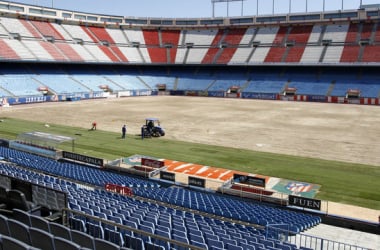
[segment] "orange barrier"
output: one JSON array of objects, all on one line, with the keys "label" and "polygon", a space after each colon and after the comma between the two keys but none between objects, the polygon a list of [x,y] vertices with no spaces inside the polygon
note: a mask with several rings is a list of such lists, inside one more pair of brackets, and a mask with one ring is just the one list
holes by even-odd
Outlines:
[{"label": "orange barrier", "polygon": [[[219,180],[224,181],[230,180],[233,176],[235,173],[248,174],[242,172],[225,169],[195,164],[183,162],[164,159],[164,165],[167,169],[165,170],[172,172],[181,173],[193,176],[197,176],[207,178]],[[200,171],[204,168],[206,168],[204,171]]]}]

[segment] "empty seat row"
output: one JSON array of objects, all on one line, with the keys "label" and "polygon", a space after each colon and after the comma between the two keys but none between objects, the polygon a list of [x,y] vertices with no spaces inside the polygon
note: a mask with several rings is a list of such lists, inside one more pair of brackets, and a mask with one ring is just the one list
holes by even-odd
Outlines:
[{"label": "empty seat row", "polygon": [[[0,221],[1,229],[0,234],[2,238],[9,238],[17,244],[18,244],[25,248],[2,248],[5,249],[31,249],[54,250],[59,250],[63,249],[68,250],[76,249],[74,250],[87,249],[100,250],[105,249],[116,250],[123,249],[117,245],[105,240],[96,238],[82,232],[74,230],[54,222],[49,222],[39,217],[40,223],[31,225],[15,219],[23,219],[28,218],[29,214],[17,209],[13,218],[7,218],[6,216],[0,215]],[[37,217],[33,219],[33,215],[30,215],[31,224]]]},{"label": "empty seat row", "polygon": [[[99,204],[107,205],[107,209],[112,211],[114,217],[117,218],[116,211],[121,212],[132,208],[129,218],[126,213],[123,221],[117,221],[125,225],[132,226],[133,228],[160,235],[160,231],[168,233],[168,239],[181,239],[182,241],[197,244],[206,244],[206,238],[214,239],[210,243],[220,242],[232,240],[232,243],[237,244],[239,238],[239,243],[244,244],[242,237],[249,235],[260,235],[260,232],[253,228],[246,227],[236,224],[231,224],[201,216],[196,216],[191,213],[151,204],[115,194],[97,190],[96,191],[75,188],[75,185],[67,185],[66,181],[61,188],[71,194],[73,198],[80,200],[83,198],[82,205],[91,201],[95,201]],[[155,244],[167,245],[167,243],[157,242],[152,238],[144,238],[140,235],[124,234],[122,238],[116,237],[119,233],[91,220],[86,220],[71,218],[73,228],[93,235],[102,239],[111,240],[119,244],[123,241],[127,244],[132,236],[132,242],[137,241],[133,238],[141,239],[144,244],[150,243]],[[231,240],[229,235],[223,234],[217,235],[217,231],[231,232],[236,232],[235,238]],[[209,235],[202,236],[197,238],[191,235],[202,234],[202,230],[206,232],[206,226],[209,230]],[[48,181],[55,181],[51,178],[42,178]],[[93,214],[91,208],[84,211]],[[14,166],[11,172],[17,172]],[[34,216],[31,216],[28,221],[32,219],[34,220]],[[163,224],[165,220],[170,224]],[[132,222],[133,217],[136,222]]]},{"label": "empty seat row", "polygon": [[27,211],[37,210],[40,208],[34,203],[26,200],[25,194],[20,191],[16,189],[11,189],[9,190],[3,187],[0,187],[0,204],[3,204],[2,208],[7,209],[12,209],[16,208],[21,209]]},{"label": "empty seat row", "polygon": [[294,225],[293,229],[297,233],[319,224],[321,221],[320,217],[280,209],[272,206],[268,206],[260,203],[248,202],[213,194],[204,193],[197,191],[182,189],[174,187],[168,188],[135,190],[135,194],[145,197],[197,210],[222,216],[245,221],[265,226],[268,224],[284,224]]},{"label": "empty seat row", "polygon": [[[7,164],[0,164],[0,173],[19,177],[28,180],[28,176],[32,176],[39,180],[39,185],[50,185],[54,183],[54,188],[67,193],[69,198],[69,207],[74,210],[78,211],[122,225],[129,226],[150,233],[157,235],[166,235],[170,239],[179,239],[183,242],[187,242],[197,244],[227,244],[238,247],[249,243],[247,236],[253,241],[259,243],[263,236],[263,232],[255,228],[210,218],[160,205],[140,201],[140,200],[105,191],[100,189],[84,189],[67,181],[58,181],[58,178],[39,173],[35,173],[30,170],[20,168]],[[119,233],[116,228],[112,228],[108,227],[103,224],[84,217],[79,217],[71,216],[71,221],[74,228],[93,235],[102,239],[108,239],[113,238],[119,245],[121,241],[128,242],[126,234],[121,237],[113,237]],[[185,197],[194,195],[201,199],[213,198],[210,200],[218,200],[225,197],[210,195],[198,192],[194,193],[183,193]],[[129,235],[140,239],[145,243],[152,243],[157,244],[160,242],[154,242],[154,238],[145,238],[140,235],[129,234]],[[242,205],[230,198],[223,202],[238,206]],[[264,207],[263,210],[274,211],[272,207]],[[263,205],[255,204],[255,208],[250,211],[256,210]],[[177,196],[178,199],[183,200],[183,196]],[[150,189],[144,189],[148,194]]]},{"label": "empty seat row", "polygon": [[155,187],[159,186],[157,183],[132,177],[114,173],[92,167],[70,163],[60,162],[47,158],[3,147],[0,147],[0,155],[9,161],[17,164],[26,167],[52,174],[99,186],[103,186],[108,183],[134,187],[146,186]]}]

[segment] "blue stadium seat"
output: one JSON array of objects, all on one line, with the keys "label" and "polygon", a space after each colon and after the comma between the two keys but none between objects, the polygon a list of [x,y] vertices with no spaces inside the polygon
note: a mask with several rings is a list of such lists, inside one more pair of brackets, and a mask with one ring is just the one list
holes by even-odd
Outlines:
[{"label": "blue stadium seat", "polygon": [[52,234],[59,237],[64,238],[68,240],[72,240],[71,237],[71,230],[67,227],[61,224],[55,222],[51,222],[49,223],[50,233]]},{"label": "blue stadium seat", "polygon": [[87,230],[86,232],[91,235],[95,238],[99,238],[104,239],[104,231],[103,227],[99,224],[95,224],[91,222],[87,222],[86,225]]},{"label": "blue stadium seat", "polygon": [[13,216],[13,218],[23,223],[28,226],[32,225],[31,224],[31,222],[30,218],[31,214],[29,212],[19,209],[16,208],[12,210]]},{"label": "blue stadium seat", "polygon": [[8,227],[10,232],[10,236],[27,244],[28,245],[30,245],[31,244],[29,232],[29,226],[26,225],[21,222],[18,221],[13,219],[8,219]]},{"label": "blue stadium seat", "polygon": [[45,219],[40,216],[35,215],[31,214],[30,217],[30,226],[41,229],[42,230],[48,232],[50,232],[50,229],[49,222]]},{"label": "blue stadium seat", "polygon": [[55,250],[56,249],[73,250],[80,250],[81,248],[81,246],[75,243],[63,238],[58,237],[54,237]]},{"label": "blue stadium seat", "polygon": [[30,237],[31,243],[32,246],[37,248],[46,249],[55,249],[54,236],[46,231],[44,231],[40,229],[31,227],[29,230]]},{"label": "blue stadium seat", "polygon": [[229,250],[245,250],[242,246],[232,245],[234,244],[227,243],[226,245],[225,243],[225,248]]},{"label": "blue stadium seat", "polygon": [[7,249],[18,250],[38,250],[38,248],[33,247],[21,241],[11,237],[3,235],[0,236],[2,248],[3,250]]},{"label": "blue stadium seat", "polygon": [[206,242],[210,249],[224,249],[224,243],[222,241],[210,239],[206,239]]},{"label": "blue stadium seat", "polygon": [[133,249],[140,250],[144,250],[144,245],[142,239],[133,236],[125,235],[125,246]]},{"label": "blue stadium seat", "polygon": [[116,244],[109,241],[103,239],[95,238],[95,249],[100,249],[115,250],[119,250],[120,246]]},{"label": "blue stadium seat", "polygon": [[84,220],[83,220],[79,218],[74,217],[70,217],[69,220],[69,224],[71,229],[77,230],[82,232],[86,232],[87,231],[86,226]]},{"label": "blue stadium seat", "polygon": [[85,247],[91,249],[95,249],[94,237],[83,232],[75,230],[71,230],[71,237],[73,242],[83,247]]},{"label": "blue stadium seat", "polygon": [[248,244],[243,243],[239,245],[241,246],[241,247],[246,250],[259,250],[253,245],[248,243]]},{"label": "blue stadium seat", "polygon": [[10,233],[8,225],[8,218],[5,216],[1,214],[0,215],[0,226],[1,224],[0,231],[0,235],[10,236]]},{"label": "blue stadium seat", "polygon": [[[102,218],[105,216],[111,220],[121,224],[135,228],[145,228],[147,232],[153,232],[164,237],[170,238],[172,236],[182,238],[191,243],[195,242],[201,244],[215,241],[221,243],[223,237],[228,243],[241,246],[248,245],[252,242],[257,242],[265,232],[254,228],[195,214],[134,199],[105,191],[82,189],[70,184],[70,181],[61,182],[57,177],[47,177],[27,169],[22,169],[12,166],[4,166],[0,165],[1,170],[10,175],[16,175],[22,178],[29,178],[38,179],[39,183],[59,189],[65,190],[73,203],[81,204],[86,212]],[[287,220],[300,222],[305,223],[306,227],[318,222],[320,218],[313,216],[305,216],[299,213],[284,211],[275,208],[225,197],[218,195],[180,189],[172,188],[165,188],[147,189],[143,194],[148,196],[152,194],[168,197],[176,197],[191,200],[191,204],[201,204],[205,207],[215,206],[226,210],[231,216],[237,213],[256,214],[264,219],[264,214],[271,214]],[[69,215],[70,226],[86,232],[85,221],[88,226],[90,222],[99,227],[104,224],[78,216]],[[168,243],[160,242],[152,237],[143,239],[142,243],[150,242],[168,249]],[[131,241],[131,237],[136,238],[135,234],[130,231],[121,231],[127,246]],[[101,213],[93,207],[98,206]],[[108,237],[106,232],[104,238]],[[139,238],[141,241],[142,234]]]}]

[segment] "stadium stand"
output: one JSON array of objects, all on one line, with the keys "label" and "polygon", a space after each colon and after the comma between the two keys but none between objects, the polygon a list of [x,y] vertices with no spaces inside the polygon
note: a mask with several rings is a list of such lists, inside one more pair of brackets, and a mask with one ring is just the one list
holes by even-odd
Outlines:
[{"label": "stadium stand", "polygon": [[[110,96],[158,95],[158,85],[165,85],[165,95],[198,95],[214,97],[228,97],[232,86],[240,92],[233,97],[260,99],[321,101],[379,105],[380,87],[378,73],[380,31],[378,10],[368,9],[322,13],[302,13],[302,20],[291,14],[276,17],[226,18],[220,23],[204,19],[171,20],[170,25],[152,19],[112,17],[106,21],[102,16],[53,9],[45,10],[39,7],[0,1],[0,93],[1,103],[15,104],[48,101],[65,101],[76,95],[82,98],[101,98]],[[286,224],[292,235],[298,235],[321,222],[320,217],[250,201],[176,187],[161,186],[158,182],[112,172],[99,168],[58,161],[11,149],[0,147],[0,154],[8,163],[0,163],[0,175],[31,183],[34,187],[30,194],[1,187],[1,207],[12,211],[5,216],[0,215],[0,249],[33,249],[37,248],[60,249],[102,248],[111,249],[186,249],[187,244],[204,249],[308,249],[285,242],[267,228],[274,224]],[[51,211],[60,210],[65,202],[69,227],[42,219],[19,209],[31,211],[40,206]],[[108,192],[103,189],[109,183],[132,188],[135,196],[130,197]],[[18,203],[10,203],[10,196],[18,198]],[[291,98],[285,95],[288,89],[293,90]],[[352,102],[351,92],[359,93]],[[67,201],[63,198],[62,191],[67,195]],[[30,202],[30,195],[36,204]]]},{"label": "stadium stand", "polygon": [[[291,244],[268,237],[262,229],[237,223],[237,221],[233,223],[204,215],[177,209],[167,206],[141,201],[135,198],[131,198],[84,186],[45,175],[5,164],[1,166],[1,174],[14,175],[24,179],[33,174],[33,180],[40,180],[39,184],[51,186],[58,190],[64,191],[69,194],[69,208],[86,214],[69,213],[69,228],[60,225],[55,222],[50,222],[29,213],[14,209],[10,219],[0,215],[1,223],[17,228],[17,232],[24,230],[23,237],[15,232],[16,239],[21,240],[26,244],[37,247],[33,244],[65,244],[61,242],[50,241],[50,237],[70,240],[80,246],[95,250],[97,244],[107,244],[117,249],[116,246],[132,247],[134,249],[138,244],[143,250],[143,246],[147,247],[151,244],[160,246],[166,249],[173,247],[172,243],[167,242],[176,240],[196,246],[209,248],[215,246],[227,249],[244,249],[248,244],[267,249],[274,247],[281,249],[303,249]],[[47,242],[32,242],[35,235],[46,238]],[[146,235],[141,232],[151,233],[151,237]],[[10,232],[5,230],[3,236]],[[96,218],[104,218],[98,222]],[[104,240],[108,241],[114,244],[108,244]],[[122,229],[125,224],[127,230]],[[102,242],[96,243],[99,238]],[[165,238],[154,238],[160,236]],[[117,231],[115,227],[121,230]]]},{"label": "stadium stand", "polygon": [[[164,29],[148,29],[143,26],[132,29],[113,25],[105,26],[82,25],[74,22],[54,22],[47,20],[35,20],[31,18],[18,18],[7,11],[1,20],[0,34],[1,57],[8,60],[35,61],[119,63],[140,63],[154,65],[168,65],[185,64],[224,65],[228,64],[239,65],[270,65],[282,63],[316,65],[323,71],[323,64],[339,66],[339,63],[350,63],[354,70],[352,74],[360,75],[361,63],[375,63],[379,61],[377,53],[379,26],[372,22],[354,22],[350,20],[340,20],[336,23],[315,21],[305,25],[254,25],[250,27],[237,27],[231,28],[213,27],[176,30]],[[50,90],[43,99],[37,98],[28,100],[48,101],[52,99],[63,100],[79,92],[84,98],[105,96],[106,92],[110,94],[134,95],[139,94],[157,94],[156,84],[165,84],[169,94],[185,94],[189,91],[193,91],[190,95],[198,95],[197,91],[209,91],[208,96],[226,96],[230,85],[239,85],[243,94],[237,96],[241,98],[262,98],[254,93],[271,93],[275,99],[279,99],[284,86],[272,87],[271,83],[263,90],[251,88],[265,83],[250,83],[253,77],[249,76],[234,84],[221,75],[204,78],[193,73],[188,75],[186,69],[166,70],[155,70],[155,75],[148,72],[141,74],[142,70],[151,70],[147,68],[136,70],[132,75],[105,69],[108,72],[88,72],[84,66],[79,66],[77,75],[71,75],[70,66],[63,65],[62,70],[55,74],[34,69],[40,75],[35,75],[27,70],[20,75],[2,76],[2,95],[11,105],[17,97],[42,96],[37,89],[42,86]],[[344,97],[347,90],[333,91],[331,84],[342,80],[332,75],[322,75],[331,79],[320,82],[317,76],[312,79],[283,79],[285,83],[293,82],[296,86],[317,84],[318,86],[305,91],[300,88],[298,93],[302,98],[295,96],[294,100],[338,101],[334,94]],[[364,79],[341,85],[361,90],[360,103],[368,103],[367,98],[372,98],[370,103],[378,103],[379,93],[376,86]],[[12,87],[14,81],[36,83],[32,86]],[[158,71],[167,72],[165,76],[156,75]],[[107,91],[98,86],[108,86]],[[193,69],[199,72],[207,69]],[[319,99],[312,96],[326,96]],[[246,72],[241,73],[246,76]]]},{"label": "stadium stand", "polygon": [[[125,185],[131,185],[131,183],[138,183],[134,189],[138,194],[158,201],[163,200],[168,204],[175,204],[175,205],[225,217],[240,221],[250,222],[256,224],[266,225],[269,223],[276,223],[276,219],[293,224],[292,229],[297,233],[313,226],[317,225],[321,220],[317,217],[311,216],[279,209],[258,204],[252,204],[221,196],[192,191],[191,192],[176,188],[151,188],[153,183],[136,179],[131,177],[123,176],[124,181],[116,181],[112,173],[97,173],[98,182],[93,182],[85,167],[80,165],[72,166],[81,171],[81,176],[89,176],[85,178],[73,175],[68,176],[62,172],[57,172],[53,169],[68,169],[63,172],[72,172],[75,170],[65,163],[61,163],[41,157],[17,151],[11,149],[1,148],[1,156],[14,163],[20,164],[23,162],[21,166],[29,168],[32,170],[21,169],[7,164],[1,164],[1,173],[43,185],[47,185],[59,190],[69,191],[68,202],[68,207],[75,210],[81,211],[87,214],[100,216],[99,212],[108,213],[101,216],[113,221],[122,222],[114,216],[121,212],[125,214],[129,211],[128,215],[138,219],[137,226],[142,224],[147,225],[154,229],[154,225],[151,219],[147,218],[147,213],[150,217],[157,218],[152,220],[160,226],[161,220],[159,214],[155,214],[147,207],[151,207],[150,203],[145,203],[123,196],[116,196],[103,191],[91,188],[87,189],[75,188],[76,186],[66,181],[62,182],[57,177],[49,177],[39,173],[34,173],[30,170],[38,171],[42,171],[46,174],[53,174],[92,185],[95,183],[98,187],[102,187],[104,182],[110,182],[119,183]],[[99,237],[104,238],[104,228],[97,228],[94,226],[90,226],[95,234]],[[255,218],[248,214],[255,210],[259,217]],[[180,222],[178,224],[188,225],[179,216]],[[169,226],[174,230],[176,226],[172,221]],[[29,216],[30,223],[33,223],[33,216]],[[177,211],[176,214],[183,214],[183,212]],[[83,221],[85,227],[88,222]],[[169,208],[163,207],[161,208],[166,210]],[[273,216],[274,212],[279,215]],[[192,219],[195,216],[190,214]],[[49,167],[45,169],[44,165]],[[141,217],[135,214],[141,214]],[[120,215],[120,218],[126,218]],[[175,234],[173,230],[171,234]]]}]

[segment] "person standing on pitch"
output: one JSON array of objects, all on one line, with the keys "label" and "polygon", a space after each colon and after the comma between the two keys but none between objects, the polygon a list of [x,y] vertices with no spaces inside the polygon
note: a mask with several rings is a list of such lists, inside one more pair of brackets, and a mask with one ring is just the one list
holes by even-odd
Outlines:
[{"label": "person standing on pitch", "polygon": [[96,130],[97,126],[97,124],[95,120],[92,124],[92,126],[91,130]]},{"label": "person standing on pitch", "polygon": [[127,128],[125,124],[122,128],[122,139],[125,139],[126,137]]}]

